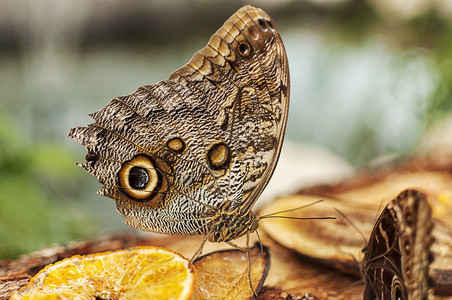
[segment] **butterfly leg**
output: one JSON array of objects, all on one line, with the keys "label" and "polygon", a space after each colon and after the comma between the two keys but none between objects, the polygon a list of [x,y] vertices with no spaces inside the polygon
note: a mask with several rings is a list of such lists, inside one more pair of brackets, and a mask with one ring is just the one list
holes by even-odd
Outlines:
[{"label": "butterfly leg", "polygon": [[230,246],[239,250],[247,253],[248,261],[248,278],[250,287],[253,292],[254,296],[257,297],[258,295],[256,291],[253,286],[253,284],[251,278],[251,270],[252,264],[256,261],[263,251],[263,246],[261,242],[260,238],[257,232],[256,230],[256,233],[259,241],[260,249],[260,250],[257,256],[253,259],[252,258],[252,254],[251,252],[252,248],[250,248],[249,243],[250,239],[249,238],[249,233],[251,232],[247,232],[246,237],[246,247],[242,247],[230,241],[226,242]]},{"label": "butterfly leg", "polygon": [[[246,241],[248,252],[247,250],[248,262],[248,275],[249,283],[250,287],[254,294],[256,298],[258,295],[256,291],[253,286],[251,278],[251,267],[255,260],[251,261],[251,250],[249,244],[249,230],[246,235]],[[260,243],[261,245],[262,248],[262,244]],[[260,238],[259,241],[260,242]],[[256,232],[257,234],[257,231]],[[257,260],[257,257],[256,258]]]},{"label": "butterfly leg", "polygon": [[249,252],[249,248],[247,247],[242,247],[230,241],[225,242],[232,247],[244,252]]},{"label": "butterfly leg", "polygon": [[194,262],[194,260],[195,260],[202,254],[203,248],[206,242],[207,241],[210,234],[205,234],[207,235],[204,235],[203,239],[200,245],[190,260],[190,264]]}]

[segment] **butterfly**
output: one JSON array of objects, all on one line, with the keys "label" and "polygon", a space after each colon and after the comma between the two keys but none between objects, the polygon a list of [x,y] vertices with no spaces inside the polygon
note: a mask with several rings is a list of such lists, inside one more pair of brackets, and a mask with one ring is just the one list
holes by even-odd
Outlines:
[{"label": "butterfly", "polygon": [[105,107],[90,115],[96,121],[86,127],[73,127],[68,135],[87,149],[86,162],[79,164],[103,184],[100,194],[114,199],[118,211],[125,216],[128,225],[145,230],[167,234],[202,235],[211,242],[228,242],[259,228],[258,219],[251,209],[268,182],[275,168],[281,149],[288,115],[289,95],[289,72],[287,55],[280,35],[272,19],[263,10],[250,6],[245,6],[232,15],[210,39],[207,46],[197,52],[187,64],[172,73],[168,80],[140,87],[130,95],[113,98]]},{"label": "butterfly", "polygon": [[433,283],[429,273],[433,257],[430,249],[433,242],[431,233],[433,226],[432,214],[430,206],[424,194],[415,190],[406,190],[401,193],[385,207],[377,221],[370,236],[368,244],[363,250],[364,254],[362,265],[362,272],[365,282],[364,299],[427,299],[433,296],[432,288]]}]

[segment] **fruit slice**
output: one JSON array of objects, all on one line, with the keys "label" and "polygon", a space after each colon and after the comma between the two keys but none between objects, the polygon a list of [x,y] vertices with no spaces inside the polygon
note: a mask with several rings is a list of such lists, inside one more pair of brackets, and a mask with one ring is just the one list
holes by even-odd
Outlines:
[{"label": "fruit slice", "polygon": [[45,267],[32,279],[28,285],[13,295],[10,299],[142,299],[188,299],[192,296],[194,281],[194,274],[193,267],[186,258],[170,250],[157,247],[139,247],[126,250],[100,253],[83,256],[74,256]]},{"label": "fruit slice", "polygon": [[250,249],[251,257],[251,272],[249,273],[249,263],[248,254],[240,250],[227,250],[214,252],[198,258],[194,263],[197,275],[197,279],[193,299],[250,299],[254,297],[253,291],[250,286],[249,275],[251,275],[251,280],[254,291],[258,293],[262,287],[268,273],[270,264],[270,256],[267,248],[263,247],[262,253],[260,245],[256,243],[254,247]]}]

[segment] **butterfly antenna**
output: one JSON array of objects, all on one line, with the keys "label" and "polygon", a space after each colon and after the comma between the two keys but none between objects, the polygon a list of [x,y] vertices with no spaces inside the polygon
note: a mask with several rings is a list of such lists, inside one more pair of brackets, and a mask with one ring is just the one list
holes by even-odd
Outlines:
[{"label": "butterfly antenna", "polygon": [[312,206],[323,201],[324,200],[318,200],[305,205],[304,205],[294,208],[280,211],[272,213],[262,216],[259,217],[258,220],[272,218],[292,219],[299,220],[324,219],[337,219],[334,217],[300,217],[284,216],[280,216],[279,214],[296,211],[302,209]]},{"label": "butterfly antenna", "polygon": [[[365,244],[366,246],[367,244],[367,240],[363,233],[362,232],[347,216],[338,209],[337,208],[333,208],[336,212],[340,214],[347,222],[348,223],[359,233],[363,240]],[[357,260],[355,259],[354,259],[355,261]]]},{"label": "butterfly antenna", "polygon": [[282,213],[290,212],[305,208],[316,204],[321,202],[324,200],[318,200],[311,203],[294,208],[280,211],[268,214],[259,218],[259,219],[272,217],[273,216]]}]

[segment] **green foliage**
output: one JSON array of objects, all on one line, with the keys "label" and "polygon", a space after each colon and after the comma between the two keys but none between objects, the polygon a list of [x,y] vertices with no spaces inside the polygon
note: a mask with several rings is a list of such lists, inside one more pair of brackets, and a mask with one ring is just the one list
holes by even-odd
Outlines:
[{"label": "green foliage", "polygon": [[450,116],[452,112],[452,58],[451,54],[452,48],[452,21],[442,23],[441,29],[436,34],[435,46],[432,50],[432,56],[435,61],[438,74],[438,80],[434,95],[430,100],[427,115],[429,117],[426,121],[431,124],[433,124],[440,119]]},{"label": "green foliage", "polygon": [[73,165],[74,156],[62,147],[43,143],[33,144],[27,140],[22,133],[14,129],[13,123],[0,114],[0,259],[17,257],[17,255],[35,250],[53,243],[62,243],[85,236],[91,231],[91,223],[83,212],[68,200],[69,195],[74,194],[76,178],[78,173]]}]

